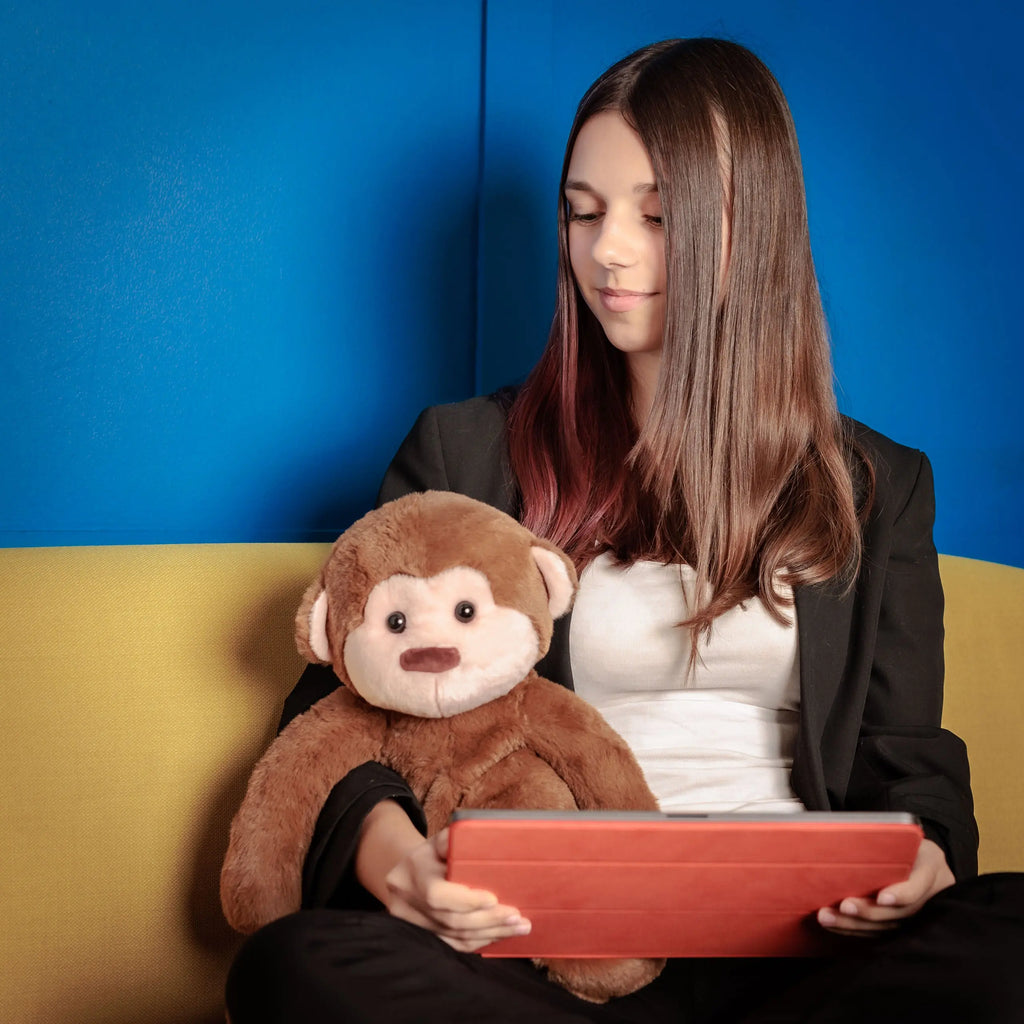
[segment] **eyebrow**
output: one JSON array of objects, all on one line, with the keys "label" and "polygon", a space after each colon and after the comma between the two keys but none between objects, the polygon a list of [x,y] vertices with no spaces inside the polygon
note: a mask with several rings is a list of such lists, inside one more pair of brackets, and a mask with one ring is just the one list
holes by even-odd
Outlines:
[{"label": "eyebrow", "polygon": [[[567,180],[564,187],[564,191],[578,191],[598,195],[597,190],[591,185],[585,181],[579,180]],[[656,183],[641,183],[634,186],[632,191],[637,194],[655,194],[659,191]]]}]

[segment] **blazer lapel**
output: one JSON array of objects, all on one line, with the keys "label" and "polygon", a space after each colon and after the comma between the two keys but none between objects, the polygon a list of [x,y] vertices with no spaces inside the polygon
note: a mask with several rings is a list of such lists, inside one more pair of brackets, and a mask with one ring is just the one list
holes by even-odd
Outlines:
[{"label": "blazer lapel", "polygon": [[564,686],[570,690],[574,690],[569,647],[569,633],[572,611],[555,621],[549,651],[536,667],[537,672],[542,676]]},{"label": "blazer lapel", "polygon": [[795,599],[797,619],[801,692],[800,725],[792,772],[793,789],[810,810],[827,810],[830,806],[823,755],[822,741],[828,717],[846,668],[853,602],[853,593],[839,594],[834,586],[827,583],[796,588]]}]

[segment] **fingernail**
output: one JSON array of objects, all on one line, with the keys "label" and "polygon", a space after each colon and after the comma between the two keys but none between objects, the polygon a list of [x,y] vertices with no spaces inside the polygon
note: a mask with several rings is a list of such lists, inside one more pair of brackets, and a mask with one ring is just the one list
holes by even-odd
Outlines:
[{"label": "fingernail", "polygon": [[531,921],[523,920],[514,928],[515,934],[521,935],[525,935],[529,934],[532,928]]},{"label": "fingernail", "polygon": [[821,908],[818,913],[818,921],[823,925],[829,926],[835,924],[837,920],[836,914],[831,909]]},{"label": "fingernail", "polygon": [[852,900],[844,900],[840,905],[839,909],[842,914],[849,916],[858,916],[858,905]]},{"label": "fingernail", "polygon": [[895,895],[890,892],[880,892],[876,901],[880,906],[892,906],[897,903]]}]

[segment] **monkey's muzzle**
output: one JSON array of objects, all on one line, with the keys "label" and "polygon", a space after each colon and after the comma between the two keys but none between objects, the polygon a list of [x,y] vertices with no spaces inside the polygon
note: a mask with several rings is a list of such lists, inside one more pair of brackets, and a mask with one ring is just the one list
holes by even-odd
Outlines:
[{"label": "monkey's muzzle", "polygon": [[458,666],[460,662],[460,655],[458,649],[453,647],[425,647],[408,649],[400,654],[400,664],[403,670],[433,673],[443,672]]}]

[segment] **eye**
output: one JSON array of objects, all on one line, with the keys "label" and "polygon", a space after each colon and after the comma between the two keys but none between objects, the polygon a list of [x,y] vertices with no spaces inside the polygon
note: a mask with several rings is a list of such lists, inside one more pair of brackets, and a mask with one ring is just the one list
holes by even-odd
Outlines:
[{"label": "eye", "polygon": [[596,212],[583,213],[574,211],[570,209],[568,219],[571,222],[586,224],[596,223],[600,217],[600,214]]},{"label": "eye", "polygon": [[663,219],[661,215],[648,215],[646,219],[648,223],[655,227],[663,227]]},{"label": "eye", "polygon": [[399,634],[405,631],[406,625],[406,616],[402,613],[397,611],[392,613],[387,617],[386,622],[387,628],[393,633]]},{"label": "eye", "polygon": [[455,616],[459,622],[467,623],[474,618],[476,610],[474,605],[466,600],[456,605],[455,610]]}]

